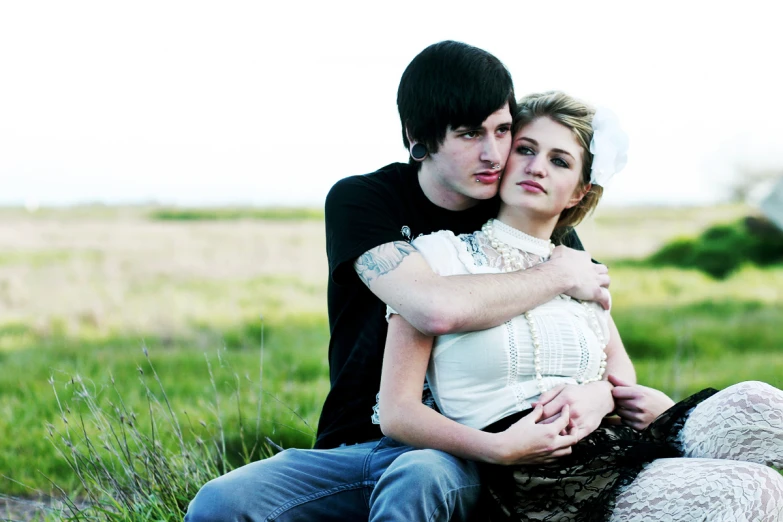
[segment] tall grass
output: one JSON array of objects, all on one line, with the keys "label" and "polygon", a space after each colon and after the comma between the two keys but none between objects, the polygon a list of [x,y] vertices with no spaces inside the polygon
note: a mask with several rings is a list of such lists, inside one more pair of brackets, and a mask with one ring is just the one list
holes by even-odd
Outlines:
[{"label": "tall grass", "polygon": [[[70,336],[57,331],[44,334],[20,325],[8,329],[10,336],[0,334],[0,344],[12,350],[0,353],[0,412],[0,435],[4,442],[0,450],[0,470],[18,482],[47,492],[51,486],[42,473],[68,490],[80,487],[71,471],[43,438],[42,423],[48,419],[59,419],[61,414],[52,396],[51,379],[64,401],[79,404],[83,398],[77,395],[71,380],[76,374],[94,390],[93,396],[100,406],[112,409],[117,398],[111,399],[114,388],[122,393],[125,406],[138,414],[147,410],[149,397],[146,387],[134,384],[150,376],[148,367],[144,377],[139,373],[140,345],[149,346],[154,356],[157,377],[165,388],[172,409],[180,416],[187,414],[198,436],[205,440],[213,440],[221,424],[228,427],[225,431],[226,460],[236,466],[259,454],[248,454],[247,433],[236,431],[239,425],[248,426],[247,419],[258,418],[258,433],[284,447],[310,447],[314,440],[314,427],[328,386],[326,355],[327,328],[325,317],[273,319],[263,333],[266,340],[264,375],[264,392],[260,392],[260,364],[258,346],[261,330],[257,319],[217,329],[195,326],[193,334],[170,338],[158,336],[114,336],[87,340],[81,335]],[[0,480],[0,491],[24,495],[29,491],[18,484]],[[210,365],[204,361],[205,353],[210,355]],[[168,437],[162,443],[169,444],[176,439]]]},{"label": "tall grass", "polygon": [[[253,415],[243,415],[242,380],[238,373],[232,373],[236,388],[228,403],[222,401],[212,363],[209,357],[204,361],[212,390],[212,423],[201,420],[196,423],[186,410],[180,413],[176,411],[146,347],[143,347],[145,364],[138,366],[139,384],[144,396],[143,411],[132,407],[124,398],[126,390],[121,390],[112,375],[108,387],[99,387],[78,375],[72,376],[65,387],[70,388],[70,399],[63,399],[53,377],[48,380],[58,409],[58,421],[46,425],[48,439],[76,480],[76,486],[67,490],[52,482],[61,500],[60,509],[50,511],[48,518],[52,520],[84,521],[99,520],[116,521],[181,520],[189,502],[204,483],[239,466],[270,455],[282,447],[262,435],[262,400],[275,396],[263,392],[261,376],[257,383],[249,382],[244,394],[251,395],[258,404]],[[228,409],[235,409],[237,421],[228,427],[224,424]],[[260,371],[263,376],[264,347],[262,331]],[[231,446],[228,433],[238,437],[238,445]],[[292,410],[306,428],[311,429],[306,420]],[[220,366],[226,366],[226,361],[219,357]]]}]

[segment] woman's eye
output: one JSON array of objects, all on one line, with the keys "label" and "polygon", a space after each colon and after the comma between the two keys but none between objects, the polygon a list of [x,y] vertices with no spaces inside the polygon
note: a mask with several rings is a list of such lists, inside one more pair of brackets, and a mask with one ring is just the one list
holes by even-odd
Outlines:
[{"label": "woman's eye", "polygon": [[522,155],[533,155],[534,153],[532,149],[526,146],[521,146],[517,148],[517,152]]},{"label": "woman's eye", "polygon": [[564,160],[560,158],[552,158],[552,163],[559,167],[564,168],[569,168],[569,167],[568,163]]}]

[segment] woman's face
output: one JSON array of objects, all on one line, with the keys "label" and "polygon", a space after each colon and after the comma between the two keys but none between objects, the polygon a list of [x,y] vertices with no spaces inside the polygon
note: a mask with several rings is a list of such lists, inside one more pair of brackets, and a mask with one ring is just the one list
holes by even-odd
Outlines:
[{"label": "woman's face", "polygon": [[547,117],[540,117],[519,130],[513,137],[512,147],[506,166],[500,189],[500,197],[507,206],[518,208],[530,214],[546,219],[550,219],[578,203],[586,190],[576,192],[582,171],[583,151],[572,130]]}]

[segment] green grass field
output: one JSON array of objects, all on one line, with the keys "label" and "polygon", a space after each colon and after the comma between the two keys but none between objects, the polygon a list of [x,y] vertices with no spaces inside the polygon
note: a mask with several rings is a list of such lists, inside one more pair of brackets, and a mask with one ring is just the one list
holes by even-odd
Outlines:
[{"label": "green grass field", "polygon": [[[259,214],[216,219],[164,218],[147,208],[101,209],[59,209],[32,215],[13,209],[0,209],[0,438],[0,494],[33,498],[40,492],[57,493],[52,483],[79,496],[84,489],[66,460],[72,450],[63,444],[63,434],[109,437],[89,409],[97,403],[109,416],[133,415],[139,432],[156,435],[162,449],[186,443],[209,448],[204,459],[225,454],[213,471],[263,456],[272,443],[285,447],[310,447],[321,405],[328,389],[326,287],[323,223],[304,211],[266,219]],[[593,255],[611,266],[614,317],[637,367],[640,382],[663,389],[677,400],[705,386],[721,388],[743,380],[762,380],[783,388],[783,267],[745,267],[720,282],[695,270],[661,269],[627,261],[647,256],[669,239],[684,234],[694,235],[713,223],[733,220],[749,211],[739,206],[705,209],[607,209],[580,227],[580,234]],[[181,427],[182,441],[162,429],[173,422]],[[195,494],[192,484],[182,495]]]}]

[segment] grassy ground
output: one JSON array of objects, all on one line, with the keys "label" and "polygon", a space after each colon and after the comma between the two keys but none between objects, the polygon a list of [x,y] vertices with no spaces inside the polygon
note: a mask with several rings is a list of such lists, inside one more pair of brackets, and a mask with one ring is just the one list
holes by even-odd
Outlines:
[{"label": "grassy ground", "polygon": [[[46,210],[33,215],[13,209],[0,209],[0,452],[0,493],[30,496],[32,491],[52,492],[52,481],[69,491],[79,491],[81,485],[56,446],[63,447],[61,435],[79,425],[79,414],[86,416],[85,431],[100,438],[99,424],[89,421],[89,398],[111,414],[121,399],[143,433],[153,433],[153,428],[171,417],[164,405],[167,398],[187,444],[205,444],[226,457],[215,470],[257,458],[270,448],[265,438],[285,447],[311,445],[327,383],[326,265],[322,223],[304,212],[303,219],[267,219],[242,214],[236,219],[161,219],[150,208],[90,208]],[[695,235],[711,223],[731,221],[749,211],[741,206],[706,209],[608,209],[580,227],[580,234],[594,256],[611,265],[614,317],[637,366],[640,380],[680,398],[707,385],[722,388],[742,380],[759,379],[783,388],[783,299],[783,267],[760,269],[748,266],[721,282],[695,271],[653,268],[620,260],[647,256],[672,236]],[[156,380],[142,347],[146,347],[161,383]],[[182,442],[164,435],[160,444],[174,446]]]}]

